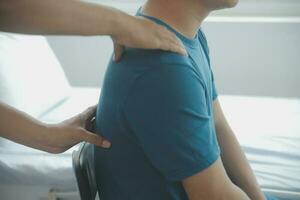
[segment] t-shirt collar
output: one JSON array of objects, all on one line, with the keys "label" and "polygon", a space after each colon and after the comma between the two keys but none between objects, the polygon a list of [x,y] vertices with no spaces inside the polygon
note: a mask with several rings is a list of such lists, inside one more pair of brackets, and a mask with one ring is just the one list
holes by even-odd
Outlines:
[{"label": "t-shirt collar", "polygon": [[142,8],[139,8],[136,14],[136,16],[139,16],[144,17],[150,20],[155,22],[156,23],[165,27],[176,35],[184,44],[185,45],[193,48],[197,47],[198,43],[198,32],[197,35],[192,39],[187,37],[177,31],[172,27],[166,23],[164,21],[154,17],[146,15],[142,13]]}]

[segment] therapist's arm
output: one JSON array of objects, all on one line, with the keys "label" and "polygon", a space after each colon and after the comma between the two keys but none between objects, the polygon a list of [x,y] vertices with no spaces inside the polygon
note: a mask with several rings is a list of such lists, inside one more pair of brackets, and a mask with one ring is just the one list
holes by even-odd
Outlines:
[{"label": "therapist's arm", "polygon": [[63,122],[56,124],[49,125],[36,120],[22,112],[19,111],[5,104],[0,102],[0,136],[21,144],[51,153],[61,153],[65,151],[80,142],[84,141],[92,143],[102,147],[106,147],[106,148],[110,146],[109,142],[98,136],[86,130],[87,126],[90,126],[92,122],[91,121],[95,113],[96,106],[90,108],[76,116]]},{"label": "therapist's arm", "polygon": [[186,192],[188,196],[189,200],[250,200],[248,196],[239,188],[233,184],[227,175],[220,158],[216,162],[206,169],[194,175],[183,180],[183,185]]},{"label": "therapist's arm", "polygon": [[221,157],[225,167],[227,173],[232,181],[239,187],[253,200],[266,200],[255,177],[253,172],[239,143],[233,131],[229,125],[222,110],[221,106],[218,99],[216,99],[213,104],[214,115],[216,132],[217,132],[217,136],[221,151]]},{"label": "therapist's arm", "polygon": [[148,20],[132,16],[118,10],[105,6],[74,0],[0,0],[0,31],[25,33],[32,34],[48,34],[71,35],[107,35],[111,36],[115,44],[115,50],[121,49],[121,45],[138,48],[159,49],[168,50],[184,54],[186,52],[181,42],[177,40],[176,36],[163,27],[156,24]]}]

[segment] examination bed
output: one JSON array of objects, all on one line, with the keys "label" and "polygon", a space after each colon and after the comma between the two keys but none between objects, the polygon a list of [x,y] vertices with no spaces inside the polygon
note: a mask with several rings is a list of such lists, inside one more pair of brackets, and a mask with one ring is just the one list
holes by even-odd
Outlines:
[{"label": "examination bed", "polygon": [[[300,200],[300,99],[220,95],[219,98],[226,116],[246,154],[262,188],[276,196],[292,200]],[[49,123],[59,122],[80,112],[86,108],[97,103],[100,92],[100,88],[85,88],[71,87],[53,53],[44,38],[11,34],[0,33],[0,100],[8,103],[27,112],[32,116]],[[72,168],[71,153],[77,146],[60,155],[53,155],[19,145],[1,138],[0,143],[0,200],[23,199],[79,199],[75,178]],[[23,75],[16,75],[16,71],[12,70],[13,66],[25,65],[33,68],[21,71]],[[37,51],[41,59],[33,64],[29,62],[31,57],[36,58]],[[15,56],[22,55],[20,59],[12,61],[8,60],[11,53]],[[41,66],[41,62],[46,62],[41,70],[37,68]],[[24,92],[28,90],[28,98]],[[18,76],[18,82],[13,80]],[[24,56],[24,49],[26,49],[26,56]],[[9,44],[5,47],[4,42]],[[19,72],[18,67],[14,68]]]}]

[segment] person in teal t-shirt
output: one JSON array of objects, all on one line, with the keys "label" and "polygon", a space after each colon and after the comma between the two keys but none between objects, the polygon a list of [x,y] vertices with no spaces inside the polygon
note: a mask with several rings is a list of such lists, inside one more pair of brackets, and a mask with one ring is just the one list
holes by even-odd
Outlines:
[{"label": "person in teal t-shirt", "polygon": [[[184,0],[149,0],[137,15],[147,18],[165,27],[176,34],[184,45],[188,53],[186,56],[157,50],[146,50],[127,48],[124,53],[122,61],[118,63],[111,61],[108,66],[98,106],[96,121],[96,130],[113,143],[110,150],[95,148],[95,163],[97,186],[101,200],[217,200],[221,199],[236,200],[271,200],[271,197],[265,197],[258,185],[251,169],[233,135],[224,138],[228,133],[223,132],[225,122],[220,113],[218,103],[218,95],[210,62],[208,45],[203,32],[199,27],[203,19],[198,21],[193,32],[192,25],[196,18],[190,17],[190,21],[185,21],[190,13],[194,12],[197,6],[204,5],[204,1]],[[230,143],[235,152],[231,152],[226,148]],[[167,13],[177,20],[169,20]],[[170,3],[168,7],[163,6],[166,2]],[[219,0],[215,0],[211,2],[220,3]],[[241,179],[234,182],[237,176]],[[198,15],[201,16],[201,8]],[[228,139],[234,142],[228,143]]]}]

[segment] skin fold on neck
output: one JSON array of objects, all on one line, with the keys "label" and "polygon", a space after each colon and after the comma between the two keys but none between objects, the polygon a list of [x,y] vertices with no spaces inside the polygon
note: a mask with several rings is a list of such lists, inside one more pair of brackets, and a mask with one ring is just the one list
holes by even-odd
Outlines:
[{"label": "skin fold on neck", "polygon": [[143,14],[157,18],[163,21],[168,24],[181,34],[191,39],[195,37],[198,31],[199,27],[203,21],[208,15],[210,11],[204,7],[201,3],[195,3],[195,1],[177,0],[148,0],[145,4],[142,9]]}]

